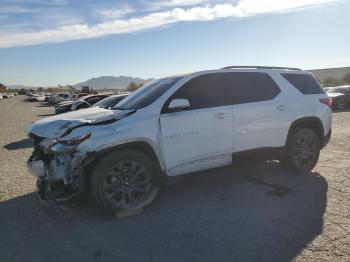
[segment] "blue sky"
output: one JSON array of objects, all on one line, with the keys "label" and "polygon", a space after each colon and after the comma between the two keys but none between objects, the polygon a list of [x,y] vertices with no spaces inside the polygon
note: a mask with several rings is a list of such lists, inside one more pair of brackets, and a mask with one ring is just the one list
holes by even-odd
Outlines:
[{"label": "blue sky", "polygon": [[350,66],[350,42],[349,25],[350,1],[342,0],[161,0],[132,0],[125,1],[107,0],[94,1],[88,0],[0,0],[0,82],[8,85],[17,84],[40,86],[51,86],[73,84],[95,77],[106,75],[127,75],[148,78],[156,78],[178,73],[217,68],[229,65],[267,65],[301,67],[307,69]]}]

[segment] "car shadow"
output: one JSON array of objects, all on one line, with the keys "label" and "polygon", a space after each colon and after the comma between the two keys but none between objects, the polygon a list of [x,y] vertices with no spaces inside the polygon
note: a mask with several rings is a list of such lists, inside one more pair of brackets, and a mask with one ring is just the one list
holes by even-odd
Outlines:
[{"label": "car shadow", "polygon": [[35,106],[37,107],[52,107],[53,105],[46,102],[41,102],[37,105]]},{"label": "car shadow", "polygon": [[7,150],[14,150],[25,149],[33,147],[33,145],[32,141],[28,138],[27,139],[23,139],[15,142],[10,143],[4,146]]},{"label": "car shadow", "polygon": [[333,113],[337,113],[350,112],[350,109],[341,110],[337,110],[333,109],[332,112]]},{"label": "car shadow", "polygon": [[221,168],[180,179],[175,183],[161,190],[154,202],[139,215],[125,219],[118,220],[109,214],[93,208],[65,210],[55,207],[47,207],[40,205],[34,193],[22,196],[0,203],[0,224],[2,228],[0,255],[3,261],[18,261],[25,260],[30,256],[33,261],[46,261],[54,257],[57,262],[71,258],[75,261],[116,261],[211,261],[291,261],[316,237],[322,232],[324,214],[327,201],[327,182],[320,174],[296,175],[286,173],[274,162],[264,162],[247,166],[229,167]]},{"label": "car shadow", "polygon": [[53,113],[51,114],[42,114],[36,115],[39,117],[47,117],[56,115]]}]

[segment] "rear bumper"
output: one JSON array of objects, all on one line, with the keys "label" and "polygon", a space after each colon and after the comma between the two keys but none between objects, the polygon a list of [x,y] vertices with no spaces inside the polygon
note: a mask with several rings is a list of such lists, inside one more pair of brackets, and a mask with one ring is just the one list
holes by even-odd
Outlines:
[{"label": "rear bumper", "polygon": [[325,137],[324,135],[322,146],[320,147],[324,148],[329,142],[331,138],[332,131],[331,128],[329,132]]}]

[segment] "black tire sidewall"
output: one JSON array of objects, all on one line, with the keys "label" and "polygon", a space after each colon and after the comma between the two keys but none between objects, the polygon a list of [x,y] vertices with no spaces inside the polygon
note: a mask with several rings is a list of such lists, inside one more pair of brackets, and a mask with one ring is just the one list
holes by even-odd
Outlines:
[{"label": "black tire sidewall", "polygon": [[98,205],[108,210],[113,212],[118,211],[125,211],[121,209],[118,209],[109,202],[105,197],[103,190],[103,182],[106,176],[112,165],[120,161],[124,161],[125,160],[130,161],[130,160],[139,162],[147,168],[151,175],[152,187],[154,187],[154,179],[157,174],[157,170],[154,161],[141,152],[134,150],[123,150],[121,151],[113,151],[103,156],[94,167],[91,177],[90,182],[90,191],[93,198]]},{"label": "black tire sidewall", "polygon": [[[290,170],[295,171],[299,173],[309,173],[316,165],[318,161],[320,153],[321,148],[320,143],[320,141],[317,135],[311,129],[303,128],[298,128],[293,132],[287,146],[286,154],[284,163],[283,163],[285,167]],[[307,169],[303,169],[298,166],[295,162],[293,156],[293,152],[295,148],[297,141],[301,134],[305,134],[306,133],[314,140],[317,145],[317,149],[316,156],[311,166]]]}]

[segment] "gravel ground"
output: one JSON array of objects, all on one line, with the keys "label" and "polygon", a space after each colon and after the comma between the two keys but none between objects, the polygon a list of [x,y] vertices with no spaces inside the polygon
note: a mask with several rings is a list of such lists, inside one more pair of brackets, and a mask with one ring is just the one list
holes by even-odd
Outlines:
[{"label": "gravel ground", "polygon": [[31,144],[26,135],[26,128],[31,122],[51,114],[53,109],[40,103],[30,103],[22,102],[23,96],[0,101],[0,261],[166,261],[350,261],[350,112],[334,113],[333,137],[329,145],[322,151],[319,163],[312,174],[305,176],[288,174],[282,170],[276,162],[268,162],[245,165],[241,164],[206,172],[200,175],[187,177],[162,190],[154,202],[140,215],[120,220],[97,209],[64,210],[60,208],[41,206],[35,194],[35,179],[26,171],[25,162],[32,152]]}]

